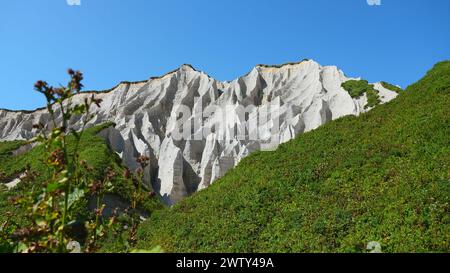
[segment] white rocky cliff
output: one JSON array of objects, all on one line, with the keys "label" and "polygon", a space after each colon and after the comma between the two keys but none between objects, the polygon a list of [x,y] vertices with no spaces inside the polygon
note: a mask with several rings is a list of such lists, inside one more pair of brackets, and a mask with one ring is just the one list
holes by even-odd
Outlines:
[{"label": "white rocky cliff", "polygon": [[[122,83],[107,92],[98,92],[95,96],[103,100],[97,116],[89,125],[97,125],[111,120],[117,127],[107,129],[100,134],[109,141],[112,148],[120,155],[127,166],[132,169],[137,169],[136,157],[142,153],[150,157],[150,165],[146,171],[146,179],[162,197],[167,204],[173,204],[192,193],[207,187],[233,167],[243,158],[254,151],[262,149],[272,149],[302,133],[312,130],[329,121],[348,115],[357,115],[368,110],[364,107],[367,101],[366,95],[354,100],[340,85],[349,79],[334,66],[322,66],[311,60],[306,60],[299,63],[276,67],[266,66],[257,66],[247,75],[231,82],[220,82],[186,65],[159,78],[153,78],[147,81],[132,83]],[[45,124],[50,118],[44,109],[31,112],[0,110],[0,140],[30,139],[36,134],[32,125],[41,122]],[[378,83],[374,86],[379,92],[380,98],[383,103],[395,98],[398,93],[385,89]],[[77,95],[74,99],[81,101],[91,93]],[[268,112],[267,120],[258,121],[263,112]],[[80,121],[72,120],[75,127],[80,126]],[[193,125],[187,134],[185,129],[187,125]],[[245,115],[241,114],[243,107],[248,111]],[[209,115],[204,114],[211,109],[216,109]],[[183,112],[182,109],[190,109],[189,113]]]}]

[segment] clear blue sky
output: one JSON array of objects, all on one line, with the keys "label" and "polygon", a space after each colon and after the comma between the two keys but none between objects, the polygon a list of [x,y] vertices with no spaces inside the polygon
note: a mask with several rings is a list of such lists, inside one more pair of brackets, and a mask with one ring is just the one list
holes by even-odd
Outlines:
[{"label": "clear blue sky", "polygon": [[450,58],[450,0],[381,0],[381,6],[369,6],[365,0],[143,0],[81,0],[81,6],[68,6],[65,0],[0,0],[0,108],[17,109],[31,109],[44,105],[44,99],[32,90],[35,80],[43,79],[52,84],[65,83],[66,79],[65,70],[70,67],[82,70],[85,74],[85,89],[108,89],[123,80],[141,80],[162,74],[176,68],[181,64],[188,63],[220,80],[231,80],[248,72],[257,63],[276,64],[310,58],[324,65],[338,65],[348,76],[361,76],[371,81],[385,80],[404,87],[420,78],[434,63]]}]

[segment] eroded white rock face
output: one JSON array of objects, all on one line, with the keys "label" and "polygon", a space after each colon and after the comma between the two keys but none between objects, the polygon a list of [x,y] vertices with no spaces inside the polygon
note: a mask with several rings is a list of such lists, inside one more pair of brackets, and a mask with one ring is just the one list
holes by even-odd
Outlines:
[{"label": "eroded white rock face", "polygon": [[[167,204],[173,204],[192,193],[208,186],[238,164],[240,160],[255,151],[265,148],[274,148],[281,143],[287,142],[302,133],[312,130],[329,121],[348,115],[358,115],[366,111],[364,107],[367,101],[365,95],[357,99],[352,99],[346,90],[341,88],[341,84],[350,79],[334,66],[322,66],[311,60],[285,65],[279,67],[257,66],[247,75],[231,82],[220,82],[186,65],[162,77],[138,83],[122,83],[108,92],[95,94],[103,101],[96,117],[89,125],[95,125],[110,121],[116,122],[116,127],[105,130],[101,134],[121,157],[126,165],[132,169],[139,168],[135,158],[142,154],[149,156],[150,164],[145,171],[145,180],[157,190]],[[14,112],[0,109],[0,140],[31,139],[36,133],[31,125],[39,123],[47,124],[50,118],[44,109],[31,112]],[[188,139],[174,138],[175,135],[185,124],[203,120],[200,127],[194,128]],[[396,97],[397,93],[386,89],[376,82],[375,87],[380,93],[380,100],[385,103]],[[272,104],[280,105],[277,112],[270,115],[267,121],[256,125],[255,120]],[[248,132],[257,132],[258,139],[242,139],[232,132],[239,132],[240,126],[248,126]],[[207,120],[201,115],[207,106],[215,106],[223,110],[223,114],[212,114]],[[179,110],[185,105],[192,111],[185,120],[180,121]],[[249,113],[243,117],[238,114],[239,108],[249,107]],[[74,101],[82,102],[89,93],[75,96]],[[72,122],[76,128],[80,128],[81,122],[75,117]],[[277,140],[268,144],[269,138]],[[274,137],[274,127],[278,128]],[[217,124],[222,128],[218,131]]]}]

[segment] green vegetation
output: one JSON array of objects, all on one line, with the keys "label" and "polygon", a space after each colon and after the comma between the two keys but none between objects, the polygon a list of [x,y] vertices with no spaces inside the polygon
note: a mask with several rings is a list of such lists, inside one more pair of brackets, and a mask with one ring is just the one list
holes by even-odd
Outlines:
[{"label": "green vegetation", "polygon": [[402,91],[404,90],[399,87],[391,84],[384,81],[382,81],[381,84],[383,87],[392,91],[399,93],[404,92]]},{"label": "green vegetation", "polygon": [[[9,220],[23,226],[27,226],[30,224],[26,216],[27,212],[24,207],[18,206],[11,201],[16,197],[29,195],[32,190],[42,187],[49,178],[51,174],[51,170],[45,165],[43,161],[45,157],[45,149],[42,145],[36,147],[25,153],[15,157],[9,156],[3,156],[18,148],[26,142],[16,141],[13,142],[4,142],[0,143],[0,175],[0,184],[9,182],[28,169],[36,174],[30,182],[25,181],[18,184],[15,188],[10,191],[3,189],[0,193],[0,224],[9,219]],[[81,139],[80,145],[80,160],[86,161],[87,165],[91,167],[91,178],[95,180],[103,179],[108,171],[112,171],[117,174],[113,177],[111,182],[113,187],[111,193],[121,197],[124,200],[132,200],[136,187],[131,181],[122,175],[127,171],[121,162],[120,157],[106,144],[105,140],[97,135],[100,131],[115,124],[108,123],[102,125],[90,128],[86,130]],[[139,206],[146,214],[163,207],[156,197],[143,199]],[[87,207],[88,201],[87,197],[78,207],[78,218],[85,218],[90,216],[90,212]],[[69,151],[73,150],[74,136],[68,136]]]},{"label": "green vegetation", "polygon": [[367,95],[368,102],[365,106],[366,109],[377,105],[380,104],[379,92],[374,88],[374,85],[368,83],[368,81],[364,80],[350,80],[343,83],[342,86],[349,93],[352,98],[358,98],[365,94]]},{"label": "green vegetation", "polygon": [[[395,100],[358,117],[341,118],[282,145],[275,152],[257,152],[244,159],[237,167],[207,189],[180,202],[172,208],[164,208],[149,189],[141,189],[142,185],[122,164],[120,159],[97,133],[114,124],[106,124],[85,130],[82,135],[75,133],[64,136],[68,156],[76,154],[81,167],[88,171],[75,175],[71,197],[79,192],[77,178],[92,183],[74,204],[73,212],[77,221],[91,226],[94,236],[98,236],[95,248],[87,251],[114,252],[187,252],[366,252],[369,242],[379,242],[383,252],[450,252],[450,110],[450,61],[437,64],[421,81],[412,85]],[[15,201],[26,196],[33,196],[54,186],[55,172],[49,165],[49,152],[43,144],[17,156],[12,153],[28,143],[22,141],[0,142],[0,251],[22,251],[23,247],[11,249],[10,238],[18,235],[33,238],[22,231],[36,224],[30,216],[29,204]],[[88,201],[93,198],[97,181],[108,181],[108,192],[129,202],[131,210],[141,210],[151,215],[143,224],[135,220],[136,214],[124,213],[101,222],[93,221],[101,211],[101,200],[97,200],[96,213],[88,209]],[[366,81],[349,83],[347,87],[353,95],[367,93],[369,107],[378,104],[378,98]],[[15,188],[8,191],[4,185],[23,173],[28,173]],[[55,238],[47,237],[49,249],[28,246],[33,252],[48,252]],[[47,217],[58,211],[51,208],[41,215]],[[148,159],[141,157],[137,160],[143,167]],[[83,239],[67,233],[80,241],[85,249]],[[54,191],[52,197],[65,197]],[[62,230],[69,232],[67,223]]]},{"label": "green vegetation", "polygon": [[329,123],[292,141],[282,145],[275,152],[257,152],[244,159],[237,167],[207,189],[180,202],[172,208],[155,212],[139,227],[137,247],[147,249],[159,245],[167,252],[366,252],[367,244],[372,241],[380,242],[383,252],[450,252],[450,61],[437,64],[422,80],[411,86],[395,100],[358,117],[346,117]]},{"label": "green vegetation", "polygon": [[350,80],[343,83],[342,86],[349,93],[352,98],[358,98],[362,96],[365,93],[373,89],[373,85],[371,85],[365,80]]},{"label": "green vegetation", "polygon": [[4,142],[0,142],[0,162],[1,162],[8,157],[10,157],[12,152],[15,150],[16,150],[26,143],[25,141],[6,141]]},{"label": "green vegetation", "polygon": [[[35,174],[32,181],[24,181],[20,183],[11,191],[7,191],[6,188],[0,189],[0,224],[8,220],[23,227],[31,225],[27,217],[26,207],[18,206],[12,201],[17,197],[25,196],[35,189],[42,187],[45,182],[49,179],[51,172],[42,160],[45,158],[45,150],[43,146],[36,147],[25,153],[15,157],[10,156],[2,158],[1,156],[20,147],[25,142],[2,142],[0,145],[0,175],[1,185],[10,181],[28,169]],[[123,176],[127,169],[122,164],[120,158],[107,144],[103,138],[97,136],[97,133],[114,124],[108,123],[103,125],[98,126],[87,129],[83,135],[80,145],[80,160],[84,160],[91,168],[92,179],[97,180],[103,179],[108,171],[112,171],[117,174],[112,179],[112,189],[111,193],[116,195],[125,200],[132,200],[136,188],[131,181]],[[144,212],[149,214],[153,211],[163,207],[157,197],[143,199],[139,206]],[[85,218],[92,216],[87,206],[90,196],[86,196],[86,198],[80,202],[77,209],[78,217]],[[69,150],[73,150],[74,137],[69,135]],[[146,189],[147,196],[150,196],[150,189]]]},{"label": "green vegetation", "polygon": [[[135,189],[135,186],[122,176],[126,169],[123,165],[120,158],[107,144],[103,138],[96,135],[104,129],[115,125],[112,122],[86,129],[80,143],[80,160],[86,161],[87,165],[92,167],[92,176],[96,179],[100,179],[104,177],[107,169],[115,171],[118,175],[114,177],[113,181],[114,187],[113,192],[126,200],[130,200]],[[34,180],[33,184],[39,185],[48,179],[50,170],[44,165],[43,160],[45,157],[45,150],[43,146],[36,147],[25,153],[15,157],[10,156],[2,158],[2,155],[7,154],[27,143],[23,141],[15,141],[11,142],[0,142],[0,173],[4,173],[4,178],[0,177],[0,183],[7,183],[22,173],[28,168],[39,174]],[[153,199],[148,199],[142,205],[146,210],[151,211],[161,207],[160,203]],[[26,193],[30,189],[25,185],[19,184],[15,189],[10,192],[4,194],[11,196]],[[73,150],[74,137],[70,134],[68,140],[69,146],[69,150]],[[4,215],[0,212],[0,219]],[[6,198],[0,198],[1,202]]]},{"label": "green vegetation", "polygon": [[[121,160],[98,134],[102,130],[114,125],[110,123],[85,130],[86,126],[96,114],[89,111],[95,103],[98,108],[103,100],[95,98],[94,94],[79,104],[73,104],[71,97],[81,92],[83,73],[69,69],[70,80],[67,86],[55,88],[42,81],[35,83],[35,90],[46,96],[48,110],[53,128],[47,131],[42,123],[32,125],[39,133],[30,143],[17,142],[1,142],[0,147],[0,238],[0,252],[66,252],[73,251],[94,252],[112,236],[121,237],[122,248],[127,252],[134,247],[137,228],[141,221],[140,215],[162,207],[150,189],[143,189],[143,171],[148,164],[149,157],[142,155],[136,159],[141,168],[134,174],[122,165]],[[121,212],[106,201],[108,197],[118,198],[125,206]],[[69,121],[76,116],[82,121],[82,129],[78,132],[69,126]],[[38,143],[34,149],[14,153],[22,144]],[[20,178],[20,182],[14,189],[9,189],[3,185],[16,178]],[[62,119],[58,121],[54,115],[56,107],[61,113]],[[105,208],[111,211],[105,214]]]},{"label": "green vegetation", "polygon": [[377,105],[381,103],[381,102],[378,91],[374,89],[370,89],[372,90],[367,91],[366,96],[367,94],[367,104],[365,105],[365,109],[372,108],[370,107],[374,107]]}]

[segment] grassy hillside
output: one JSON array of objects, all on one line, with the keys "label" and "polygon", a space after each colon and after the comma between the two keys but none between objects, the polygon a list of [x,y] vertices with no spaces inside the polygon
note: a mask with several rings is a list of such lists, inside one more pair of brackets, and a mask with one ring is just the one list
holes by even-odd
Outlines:
[{"label": "grassy hillside", "polygon": [[11,156],[11,153],[15,150],[16,150],[26,143],[25,141],[11,141],[7,142],[0,142],[0,162],[2,162]]},{"label": "grassy hillside", "polygon": [[[43,146],[38,146],[23,154],[16,156],[12,156],[12,152],[26,143],[22,141],[15,141],[13,142],[0,142],[0,224],[7,220],[8,214],[12,214],[14,221],[26,225],[25,209],[15,205],[11,202],[11,198],[27,195],[35,188],[40,188],[48,178],[50,174],[49,170],[43,162],[46,157],[46,153]],[[114,124],[109,123],[95,127],[86,130],[81,140],[80,147],[80,159],[86,161],[88,165],[93,168],[91,173],[92,179],[102,180],[108,168],[112,170],[117,174],[113,179],[113,194],[117,195],[125,200],[130,200],[132,195],[136,189],[134,185],[128,180],[123,177],[125,168],[122,164],[119,156],[111,150],[103,139],[96,135],[102,130]],[[23,173],[27,169],[29,169],[37,175],[32,181],[26,181],[19,183],[17,187],[9,191],[2,185],[9,182]],[[149,198],[140,206],[145,210],[150,212],[163,207],[157,198]],[[80,205],[80,216],[84,216],[88,213],[87,208],[87,200],[85,200],[85,206]],[[71,143],[75,142],[74,137],[69,136],[69,151],[75,149]]]},{"label": "grassy hillside", "polygon": [[332,122],[283,145],[275,152],[257,152],[242,161],[237,167],[207,189],[181,202],[172,208],[155,212],[149,219],[140,226],[138,247],[146,249],[160,244],[164,250],[174,252],[365,252],[367,244],[372,241],[380,242],[383,252],[449,252],[450,245],[450,61],[437,64],[422,80],[411,86],[395,100],[358,117],[346,117]]}]

